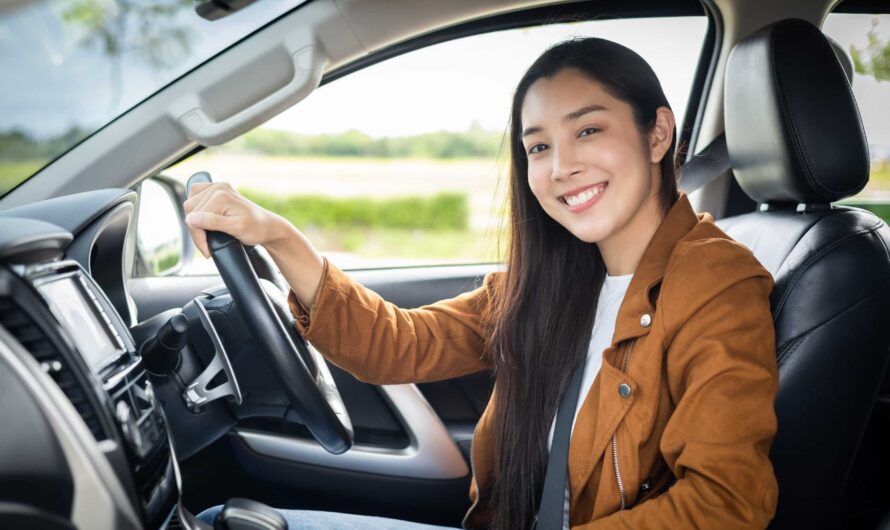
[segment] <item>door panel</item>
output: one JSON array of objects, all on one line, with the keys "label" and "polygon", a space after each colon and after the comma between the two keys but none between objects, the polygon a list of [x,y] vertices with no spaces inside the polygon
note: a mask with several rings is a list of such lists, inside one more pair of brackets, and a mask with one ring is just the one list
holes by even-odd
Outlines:
[{"label": "door panel", "polygon": [[[485,407],[491,390],[491,375],[486,372],[434,383],[382,386],[364,384],[339,368],[330,366],[356,429],[356,447],[339,457],[325,452],[304,431],[284,421],[261,417],[242,422],[214,446],[191,458],[183,466],[186,500],[190,508],[197,511],[239,494],[280,507],[322,509],[390,516],[457,526],[468,505],[469,471],[469,449],[475,424]],[[500,268],[497,264],[464,266],[425,267],[356,271],[349,275],[399,307],[412,308],[456,296],[480,285],[485,274]],[[219,284],[218,276],[137,278],[129,285],[142,319],[169,308],[178,307],[208,288]],[[265,366],[258,363],[254,371],[264,373]],[[252,374],[238,374],[243,379],[251,378]]]}]

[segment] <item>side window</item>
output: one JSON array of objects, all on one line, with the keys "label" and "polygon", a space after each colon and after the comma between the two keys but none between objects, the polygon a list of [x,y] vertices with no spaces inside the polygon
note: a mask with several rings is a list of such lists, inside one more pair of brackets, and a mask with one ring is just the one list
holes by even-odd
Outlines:
[{"label": "side window", "polygon": [[[658,74],[679,123],[683,117],[707,27],[705,16],[578,22],[496,32],[458,39],[414,51],[366,68],[321,87],[307,99],[258,128],[225,145],[209,148],[169,169],[166,173],[184,181],[194,172],[207,169],[218,180],[229,181],[250,199],[288,218],[333,262],[343,269],[501,261],[497,249],[509,168],[505,134],[513,89],[524,71],[545,48],[574,36],[596,36],[620,42],[644,56]],[[212,261],[188,266],[190,273],[210,272]]]},{"label": "side window", "polygon": [[867,137],[870,159],[870,180],[864,190],[855,196],[842,202],[871,210],[890,224],[890,14],[856,14],[834,13],[828,16],[823,26],[823,31],[840,45],[852,60],[854,70],[852,86]]}]

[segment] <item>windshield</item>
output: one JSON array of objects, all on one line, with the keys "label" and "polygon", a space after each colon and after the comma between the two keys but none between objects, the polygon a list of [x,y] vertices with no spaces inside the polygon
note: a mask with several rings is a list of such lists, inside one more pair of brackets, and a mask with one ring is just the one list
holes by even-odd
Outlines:
[{"label": "windshield", "polygon": [[17,0],[0,3],[0,95],[0,197],[78,143],[177,78],[299,4],[304,0],[261,0],[229,16],[213,21],[206,20],[195,13],[193,0]]}]

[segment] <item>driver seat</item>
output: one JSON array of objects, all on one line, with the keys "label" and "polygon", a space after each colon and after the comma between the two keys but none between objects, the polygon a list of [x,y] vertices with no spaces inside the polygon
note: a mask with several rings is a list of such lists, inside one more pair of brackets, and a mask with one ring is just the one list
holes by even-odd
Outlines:
[{"label": "driver seat", "polygon": [[757,212],[721,219],[717,224],[734,239],[748,246],[773,276],[776,284],[771,297],[780,381],[775,405],[779,428],[770,453],[779,485],[779,501],[771,529],[834,528],[845,525],[842,503],[848,477],[870,417],[887,364],[890,335],[887,310],[890,304],[890,228],[869,211],[832,204],[861,191],[868,181],[869,163],[866,139],[851,88],[831,45],[821,31],[807,21],[788,19],[764,27],[739,43],[730,55],[726,73],[724,105],[727,147],[735,177],[743,191],[760,205]]}]

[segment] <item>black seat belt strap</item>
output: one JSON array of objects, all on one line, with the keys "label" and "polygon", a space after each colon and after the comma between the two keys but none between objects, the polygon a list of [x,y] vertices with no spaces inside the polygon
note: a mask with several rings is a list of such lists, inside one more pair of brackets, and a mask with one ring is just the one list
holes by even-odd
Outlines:
[{"label": "black seat belt strap", "polygon": [[680,174],[678,186],[680,190],[688,194],[700,188],[730,170],[731,166],[725,134],[721,133],[718,137],[713,140],[707,147],[683,165],[680,169]]},{"label": "black seat belt strap", "polygon": [[565,495],[567,476],[568,455],[569,445],[575,412],[579,396],[586,358],[582,358],[580,364],[575,370],[573,376],[560,404],[557,413],[539,509],[534,526],[535,530],[562,530],[563,526]]}]

